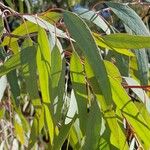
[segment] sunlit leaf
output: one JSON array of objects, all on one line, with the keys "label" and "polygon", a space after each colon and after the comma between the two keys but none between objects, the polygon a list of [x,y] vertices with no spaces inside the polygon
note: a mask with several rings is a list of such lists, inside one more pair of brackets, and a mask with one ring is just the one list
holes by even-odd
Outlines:
[{"label": "sunlit leaf", "polygon": [[82,66],[80,58],[79,58],[75,52],[72,55],[70,64],[70,68],[71,80],[72,82],[75,95],[78,107],[78,111],[80,126],[83,133],[85,132],[87,116],[87,101],[88,103],[87,96],[88,98],[87,93],[85,77],[83,71],[83,66]]},{"label": "sunlit leaf", "polygon": [[111,133],[107,134],[110,136],[111,134],[111,138],[109,138],[110,141],[112,145],[119,149],[124,149],[128,148],[125,135],[122,130],[119,124],[118,125],[118,120],[116,115],[113,109],[112,110],[114,103],[113,105],[113,101],[109,101],[111,102],[108,104],[106,102],[103,96],[98,83],[95,77],[92,69],[88,63],[89,62],[85,61],[85,69],[88,81],[91,86],[93,91],[96,96],[96,98],[98,101],[102,110],[105,113],[103,114],[105,121],[106,119],[106,124],[108,128],[107,129]]},{"label": "sunlit leaf", "polygon": [[51,100],[50,95],[50,70],[51,62],[50,60],[51,58],[49,42],[45,31],[43,30],[45,29],[39,29],[38,40],[39,45],[38,47],[37,58],[36,58],[37,60],[37,64],[39,76],[40,87],[41,89],[42,98],[43,102],[50,103]]},{"label": "sunlit leaf", "polygon": [[49,132],[51,147],[53,145],[54,135],[54,125],[52,117],[52,115],[48,106],[44,104],[44,108],[45,116],[44,114],[45,118],[45,121],[48,128],[48,134]]}]

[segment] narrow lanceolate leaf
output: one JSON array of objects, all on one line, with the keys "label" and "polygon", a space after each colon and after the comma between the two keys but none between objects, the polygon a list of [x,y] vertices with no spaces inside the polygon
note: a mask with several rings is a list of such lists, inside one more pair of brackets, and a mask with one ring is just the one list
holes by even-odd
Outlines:
[{"label": "narrow lanceolate leaf", "polygon": [[131,29],[134,33],[142,35],[149,35],[149,32],[144,23],[138,15],[137,15],[135,11],[128,6],[124,4],[118,3],[109,2],[105,2],[111,9],[123,22],[125,24]]},{"label": "narrow lanceolate leaf", "polygon": [[87,93],[85,77],[83,72],[84,70],[83,71],[83,66],[82,66],[80,58],[79,58],[75,52],[72,55],[70,64],[70,68],[71,80],[72,82],[75,95],[78,107],[78,109],[79,121],[82,132],[85,133],[86,126],[87,114],[87,103],[88,101],[87,96],[88,98]]},{"label": "narrow lanceolate leaf", "polygon": [[150,37],[146,36],[132,35],[120,33],[116,34],[113,34],[100,37],[104,40],[105,44],[106,43],[110,46],[115,48],[130,49],[135,49],[146,48],[150,48]]},{"label": "narrow lanceolate leaf", "polygon": [[98,149],[99,145],[100,136],[101,122],[101,114],[97,101],[95,100],[92,104],[90,109],[90,113],[89,111],[86,127],[85,142],[85,143],[83,147],[83,150],[89,150],[89,149],[91,150]]},{"label": "narrow lanceolate leaf", "polygon": [[91,11],[87,9],[80,7],[76,9],[75,12],[76,13],[83,18],[87,20],[92,22],[105,32],[106,34],[110,34],[110,30],[108,26],[104,21],[99,14],[93,11]]},{"label": "narrow lanceolate leaf", "polygon": [[37,81],[37,77],[36,68],[37,68],[36,63],[36,55],[37,51],[36,50],[36,46],[30,46],[32,47],[27,47],[26,49],[26,53],[25,57],[21,52],[21,56],[20,57],[22,66],[21,67],[23,74],[24,77],[26,82],[27,91],[29,94],[32,101],[32,103],[35,107],[39,107],[41,104],[39,97]]},{"label": "narrow lanceolate leaf", "polygon": [[19,86],[18,81],[16,70],[13,70],[7,74],[7,78],[10,86],[10,91],[11,89],[12,96],[14,100],[14,106],[19,106],[20,103],[19,98],[20,94],[20,90]]},{"label": "narrow lanceolate leaf", "polygon": [[[123,4],[117,3],[107,2],[106,4],[110,7],[115,14],[121,19],[123,23],[129,27],[133,32],[134,33],[138,35],[142,35],[149,36],[150,34],[144,23],[141,19],[136,13],[135,11],[128,6]],[[135,54],[137,58],[138,66],[138,70],[139,76],[141,83],[145,85],[148,84],[148,61],[147,56],[144,48],[139,51],[135,50]]]},{"label": "narrow lanceolate leaf", "polygon": [[54,141],[53,150],[58,150],[62,148],[62,146],[67,138],[68,134],[69,136],[70,130],[71,128],[76,119],[77,116],[75,115],[70,123],[66,125],[64,123],[60,130],[58,135],[56,137],[55,135]]},{"label": "narrow lanceolate leaf", "polygon": [[[109,44],[109,40],[107,43],[107,40],[104,39],[103,36],[98,35],[100,34],[93,33],[94,39],[95,37],[96,44],[100,47],[111,50],[116,51],[118,53],[123,54],[129,56],[134,56],[134,53],[133,53],[129,50],[124,47],[117,47],[113,44],[112,43],[111,41]],[[117,44],[117,41],[116,42]]]},{"label": "narrow lanceolate leaf", "polygon": [[69,12],[65,11],[67,12],[64,12],[64,20],[67,27],[71,35],[76,42],[80,49],[82,50],[90,65],[93,69],[93,71],[103,93],[105,98],[108,103],[112,100],[110,85],[107,75],[103,60],[99,54],[98,48],[90,31],[90,30],[83,20],[79,17],[73,13]]},{"label": "narrow lanceolate leaf", "polygon": [[55,45],[51,53],[51,75],[52,83],[52,87],[53,93],[52,91],[53,100],[55,99],[58,94],[59,90],[58,91],[58,86],[61,74],[62,69],[62,65],[61,54],[59,49],[57,45]]},{"label": "narrow lanceolate leaf", "polygon": [[51,147],[53,145],[54,133],[54,123],[52,119],[52,115],[50,111],[50,108],[49,107],[51,106],[44,104],[44,110],[45,114],[44,117],[45,115],[45,120],[48,130],[48,132],[50,137],[50,141]]},{"label": "narrow lanceolate leaf", "polygon": [[38,45],[39,43],[38,47],[37,58],[36,57],[37,61],[37,66],[39,75],[40,89],[41,87],[42,98],[43,102],[48,103],[50,103],[51,100],[50,95],[50,69],[51,63],[50,58],[51,60],[50,52],[50,48],[48,39],[46,33],[44,29],[39,28],[38,41]]},{"label": "narrow lanceolate leaf", "polygon": [[85,62],[85,68],[87,79],[92,88],[93,91],[96,97],[96,98],[100,104],[100,106],[104,114],[103,114],[105,121],[106,119],[106,124],[109,128],[106,129],[110,131],[109,135],[110,134],[111,134],[111,138],[109,139],[112,145],[119,149],[128,149],[128,147],[125,134],[123,132],[118,122],[117,116],[116,115],[113,109],[112,110],[114,103],[113,105],[113,101],[111,101],[111,105],[107,105],[105,99],[102,94],[98,83],[95,77],[91,67],[90,66],[86,60]]}]

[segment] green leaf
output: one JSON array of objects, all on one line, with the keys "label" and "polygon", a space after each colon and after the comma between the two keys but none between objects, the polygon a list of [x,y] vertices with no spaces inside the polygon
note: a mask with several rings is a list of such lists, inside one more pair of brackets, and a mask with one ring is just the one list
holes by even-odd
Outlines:
[{"label": "green leaf", "polygon": [[103,93],[105,98],[108,104],[112,99],[110,84],[107,75],[106,69],[105,68],[104,63],[100,55],[99,56],[99,51],[97,46],[88,27],[82,19],[73,13],[65,11],[64,14],[64,20],[67,27],[71,35],[76,42],[79,47],[80,48],[87,59],[90,65],[93,69],[93,71]]},{"label": "green leaf", "polygon": [[[123,4],[119,3],[106,2],[106,3],[112,10],[122,21],[122,22],[130,28],[133,32],[135,34],[149,36],[150,34],[144,23],[141,19],[136,13],[135,11],[128,6]],[[148,83],[148,62],[147,55],[145,51],[145,49],[143,49],[139,51],[135,50],[136,58],[137,56],[138,67],[138,71],[141,83],[142,84],[147,85]]]},{"label": "green leaf", "polygon": [[70,123],[66,125],[64,123],[62,126],[60,130],[58,135],[56,137],[55,135],[54,142],[53,150],[57,150],[61,149],[63,144],[65,141],[67,137],[68,136],[73,124],[75,121],[77,116],[75,115]]},{"label": "green leaf", "polygon": [[57,45],[55,45],[51,53],[51,72],[52,86],[53,90],[52,88],[53,92],[52,91],[53,99],[54,100],[58,94],[58,86],[61,74],[62,68],[62,63],[61,54]]},{"label": "green leaf", "polygon": [[45,118],[45,122],[48,128],[48,134],[49,132],[51,147],[53,145],[54,135],[54,124],[50,110],[49,106],[45,104],[43,105],[44,107],[45,116],[44,114]]},{"label": "green leaf", "polygon": [[145,148],[146,149],[150,148],[150,144],[148,138],[150,135],[150,127],[145,121],[134,104],[130,99],[126,92],[123,88],[120,83],[119,83],[115,80],[111,78],[110,79],[112,88],[113,98],[114,101],[117,106],[121,111],[121,112],[123,115],[132,126],[135,132],[139,139],[140,139],[141,143]]},{"label": "green leaf", "polygon": [[110,62],[105,60],[104,62],[108,75],[115,79],[116,80],[121,83],[122,82],[122,78],[120,73],[118,69],[114,64]]},{"label": "green leaf", "polygon": [[[124,47],[117,47],[114,45],[115,44],[110,41],[110,44],[108,39],[108,43],[107,40],[106,40],[102,37],[104,36],[100,37],[101,36],[95,33],[93,34],[97,45],[100,47],[111,50],[115,51],[121,54],[123,54],[129,56],[134,56],[134,54],[129,50]],[[117,41],[116,42],[117,44]]]},{"label": "green leaf", "polygon": [[81,130],[82,130],[82,131],[84,135],[86,127],[87,113],[87,105],[88,99],[86,98],[88,98],[87,94],[86,83],[85,76],[83,72],[84,70],[83,71],[83,66],[82,66],[80,58],[79,58],[75,52],[72,55],[70,64],[70,68],[71,80],[72,82],[75,95],[78,107],[79,122]]},{"label": "green leaf", "polygon": [[21,143],[23,146],[25,143],[25,133],[20,119],[18,115],[16,114],[15,113],[14,122],[15,133],[17,137],[17,138]]},{"label": "green leaf", "polygon": [[17,68],[21,67],[20,57],[20,53],[22,53],[22,55],[26,56],[24,55],[26,50],[22,50],[22,52],[20,52],[14,55],[10,58],[1,66],[0,67],[0,76],[4,75],[13,70]]},{"label": "green leaf", "polygon": [[44,29],[39,28],[38,40],[39,46],[38,45],[37,59],[36,57],[37,61],[37,65],[38,69],[39,77],[40,86],[42,95],[42,99],[44,103],[50,103],[51,99],[50,90],[50,84],[51,80],[50,77],[51,79],[50,72],[51,60],[50,60],[51,58],[49,42],[45,31]]},{"label": "green leaf", "polygon": [[5,108],[0,108],[0,120],[3,119],[5,112]]},{"label": "green leaf", "polygon": [[130,34],[117,33],[119,34],[114,34],[106,35],[101,37],[104,41],[106,43],[111,47],[114,48],[131,49],[149,48],[150,48],[150,37],[146,36],[128,35]]},{"label": "green leaf", "polygon": [[118,120],[116,115],[113,109],[113,101],[110,101],[109,106],[106,102],[106,101],[101,92],[101,90],[94,74],[92,69],[86,60],[85,62],[85,69],[88,82],[92,89],[100,105],[100,107],[103,113],[104,118],[106,122],[106,124],[109,128],[106,129],[109,130],[110,130],[111,136],[112,134],[110,141],[116,148],[121,149],[128,149],[128,146],[126,141],[126,137],[121,128],[120,127],[119,123],[118,125]]},{"label": "green leaf", "polygon": [[149,32],[144,23],[138,15],[137,15],[135,11],[128,6],[124,4],[118,3],[109,2],[105,2],[117,16],[121,19],[123,23],[127,25],[134,33],[142,35],[148,35],[146,36],[150,35]]},{"label": "green leaf", "polygon": [[61,118],[62,116],[62,111],[64,100],[63,102],[65,91],[65,82],[66,68],[66,62],[65,58],[63,58],[62,63],[62,68],[60,78],[58,85],[58,92],[57,90],[58,97],[58,101],[56,107],[56,112],[54,112],[55,114],[55,118],[58,122],[59,121],[63,118]]},{"label": "green leaf", "polygon": [[20,93],[20,88],[18,83],[18,79],[17,75],[16,70],[13,70],[7,74],[7,78],[9,83],[11,92],[14,99],[14,107],[18,106],[16,107],[18,107],[20,103],[19,99]]},{"label": "green leaf", "polygon": [[37,81],[37,75],[36,70],[37,72],[36,68],[37,70],[36,61],[36,52],[37,54],[36,46],[33,46],[25,48],[25,53],[21,53],[20,60],[21,58],[21,67],[23,75],[23,76],[26,82],[25,81],[26,85],[28,94],[29,93],[33,106],[36,108],[37,107],[38,109],[40,105],[41,107],[41,102],[39,97]]},{"label": "green leaf", "polygon": [[97,103],[97,101],[94,101],[91,105],[90,112],[89,112],[87,121],[86,126],[85,142],[85,143],[83,147],[83,150],[93,150],[97,149],[99,145],[98,146],[100,138],[101,121],[102,117],[101,119],[101,113],[99,107]]}]

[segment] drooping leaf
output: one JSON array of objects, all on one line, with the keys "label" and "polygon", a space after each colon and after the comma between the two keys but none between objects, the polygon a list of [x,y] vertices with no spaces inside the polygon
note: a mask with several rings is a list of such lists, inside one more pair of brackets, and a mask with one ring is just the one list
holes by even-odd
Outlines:
[{"label": "drooping leaf", "polygon": [[75,115],[70,123],[66,125],[64,123],[60,130],[58,136],[57,135],[54,139],[54,143],[53,150],[56,150],[61,149],[62,146],[64,142],[69,134],[71,128],[76,119],[77,116]]},{"label": "drooping leaf", "polygon": [[141,19],[136,13],[136,12],[127,5],[119,3],[109,2],[105,2],[117,16],[118,17],[122,20],[124,24],[126,24],[133,32],[134,30],[134,33],[141,35],[145,35],[145,36],[147,35],[148,37],[149,33],[149,32],[144,23]]},{"label": "drooping leaf", "polygon": [[37,58],[36,58],[37,60],[37,64],[39,76],[40,87],[41,89],[42,98],[43,102],[48,103],[50,103],[51,99],[50,94],[50,79],[51,81],[50,77],[51,79],[50,73],[51,59],[50,61],[51,57],[50,48],[49,43],[45,30],[40,28],[39,30],[38,39],[39,46],[38,47]]},{"label": "drooping leaf", "polygon": [[83,72],[84,70],[83,71],[83,66],[82,66],[80,58],[79,58],[75,52],[72,55],[70,64],[70,68],[71,80],[72,82],[75,95],[78,107],[78,109],[79,121],[82,132],[85,133],[86,126],[87,114],[87,104],[88,100],[86,85],[85,77]]},{"label": "drooping leaf", "polygon": [[113,47],[115,48],[130,49],[135,49],[146,48],[150,48],[150,37],[148,36],[131,35],[128,34],[118,33],[116,34],[106,35],[101,37],[104,41],[106,43],[113,48]]},{"label": "drooping leaf", "polygon": [[93,71],[103,93],[105,98],[108,103],[112,100],[112,98],[109,81],[107,77],[107,73],[105,68],[104,63],[100,55],[99,56],[99,51],[97,46],[88,27],[82,19],[73,13],[69,12],[65,11],[67,12],[64,12],[64,20],[67,27],[70,33],[73,38],[77,43],[79,47],[83,52],[83,53],[87,59],[90,65],[93,69]]},{"label": "drooping leaf", "polygon": [[[128,6],[120,3],[106,2],[106,3],[112,10],[122,21],[130,30],[131,28],[131,32],[133,31],[134,34],[140,35],[149,36],[150,34],[144,23],[141,19],[136,13],[135,11]],[[141,83],[142,84],[147,85],[148,83],[148,60],[145,49],[138,50],[140,51],[135,50],[135,54],[137,58],[138,67],[138,71]]]},{"label": "drooping leaf", "polygon": [[122,48],[114,46],[113,43],[109,42],[112,44],[108,44],[110,43],[106,41],[103,39],[104,38],[99,35],[95,33],[93,33],[96,43],[98,46],[109,50],[116,51],[118,53],[123,54],[129,56],[134,56],[134,54],[129,50],[124,47]]},{"label": "drooping leaf", "polygon": [[45,122],[47,126],[49,135],[50,137],[50,141],[51,147],[53,145],[54,135],[54,123],[52,117],[52,113],[51,115],[50,109],[48,105],[44,104],[44,108],[45,116],[44,114],[45,118]]},{"label": "drooping leaf", "polygon": [[85,143],[83,147],[83,150],[87,150],[92,149],[90,150],[94,149],[93,150],[98,148],[99,144],[100,137],[101,121],[102,121],[101,114],[97,101],[95,100],[92,104],[90,110],[90,112],[89,112],[87,121],[86,126],[85,141]]},{"label": "drooping leaf", "polygon": [[117,106],[121,111],[121,112],[123,115],[132,126],[133,127],[136,134],[140,140],[142,145],[146,148],[146,149],[150,147],[150,144],[148,138],[150,134],[150,127],[145,121],[134,104],[130,99],[127,94],[123,88],[120,83],[119,83],[115,80],[111,78],[110,79],[112,88],[113,98],[114,101]]},{"label": "drooping leaf", "polygon": [[14,107],[17,106],[18,107],[20,103],[19,99],[20,93],[20,88],[18,83],[18,79],[17,75],[16,70],[13,70],[7,74],[7,78],[10,86],[10,91],[11,89],[12,96],[14,99]]},{"label": "drooping leaf", "polygon": [[[24,23],[22,24],[13,31],[12,34],[16,35],[19,37],[17,38],[18,37],[14,38],[16,37],[7,37],[9,36],[4,37],[4,39],[2,43],[2,46],[4,46],[14,42],[18,40],[18,38],[19,38],[23,38],[23,36],[28,37],[29,34],[34,32],[38,32],[38,26],[37,22],[35,23],[28,21],[24,21]],[[52,23],[56,21],[57,22],[60,17],[60,14],[59,14],[55,12],[49,12],[47,13],[41,14],[40,13],[38,17],[46,22],[51,26],[55,27],[49,23]],[[34,18],[34,22],[36,17],[32,17]],[[44,26],[46,26],[45,24]],[[56,28],[52,28],[54,29]]]},{"label": "drooping leaf", "polygon": [[108,132],[107,130],[109,137],[111,134],[111,138],[107,138],[111,141],[108,141],[114,146],[119,149],[128,149],[128,145],[127,144],[125,135],[120,126],[118,123],[118,120],[116,115],[113,109],[113,105],[115,104],[111,100],[109,104],[107,104],[105,99],[102,94],[101,90],[94,74],[92,69],[86,60],[85,63],[85,68],[87,79],[89,83],[90,84],[93,91],[99,103],[103,113],[104,113],[103,115],[106,122],[107,128]]},{"label": "drooping leaf", "polygon": [[51,73],[52,83],[53,93],[52,91],[53,100],[55,99],[58,94],[58,86],[61,74],[62,68],[62,63],[61,54],[59,49],[57,45],[55,45],[51,53]]}]

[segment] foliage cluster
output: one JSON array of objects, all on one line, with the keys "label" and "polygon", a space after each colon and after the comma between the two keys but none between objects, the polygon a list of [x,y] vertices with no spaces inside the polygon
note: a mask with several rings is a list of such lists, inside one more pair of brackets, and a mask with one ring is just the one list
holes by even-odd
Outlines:
[{"label": "foliage cluster", "polygon": [[[40,1],[19,1],[17,9],[11,0],[6,0],[0,3],[0,86],[0,149],[46,149],[55,150],[64,149],[103,150],[128,149],[132,150],[137,149],[150,149],[150,144],[149,140],[150,134],[150,105],[149,92],[150,88],[149,83],[150,38],[149,27],[149,1],[144,2],[138,1],[126,3],[110,2],[107,1],[102,3],[81,1]],[[51,7],[43,13],[33,14],[28,13],[38,11],[39,12]],[[135,11],[144,8],[143,12],[137,12]],[[81,5],[72,6],[80,2]],[[68,10],[64,11],[65,6]],[[27,11],[28,14],[22,13]],[[35,6],[28,6],[32,4]]]}]

